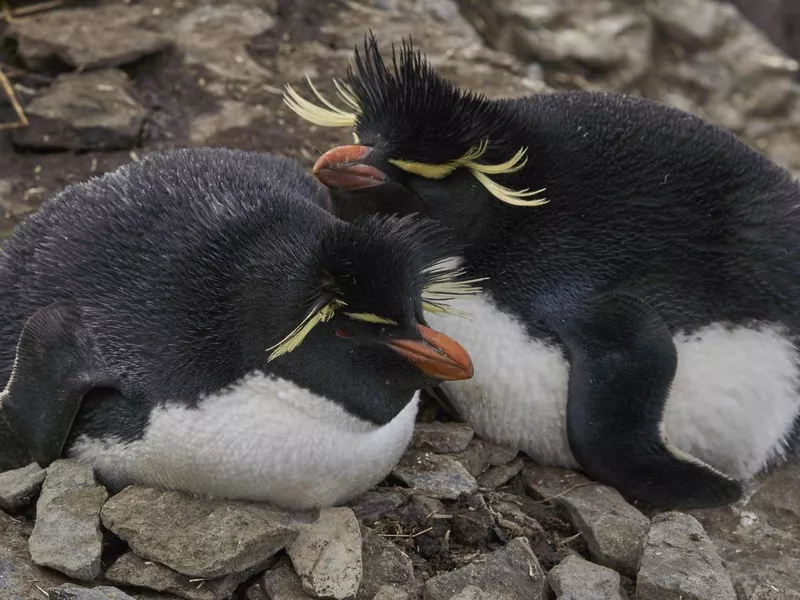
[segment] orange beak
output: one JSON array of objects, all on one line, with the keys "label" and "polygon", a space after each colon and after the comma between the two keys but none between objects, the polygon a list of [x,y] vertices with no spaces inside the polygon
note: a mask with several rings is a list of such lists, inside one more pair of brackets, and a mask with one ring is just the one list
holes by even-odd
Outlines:
[{"label": "orange beak", "polygon": [[347,145],[334,148],[326,152],[318,159],[313,168],[313,173],[321,183],[330,188],[350,191],[372,187],[383,183],[387,176],[377,168],[361,163],[372,152],[370,147],[355,145]]},{"label": "orange beak", "polygon": [[471,358],[462,346],[448,336],[422,325],[418,325],[418,330],[424,341],[408,340],[394,340],[388,343],[392,349],[417,367],[425,374],[432,378],[444,381],[462,380],[472,378],[474,371]]}]

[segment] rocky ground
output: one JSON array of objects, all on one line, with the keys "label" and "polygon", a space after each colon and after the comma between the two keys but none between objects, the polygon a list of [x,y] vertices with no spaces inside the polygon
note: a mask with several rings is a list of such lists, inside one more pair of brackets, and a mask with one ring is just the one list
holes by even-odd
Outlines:
[{"label": "rocky ground", "polygon": [[[65,185],[106,171],[161,147],[218,145],[290,154],[309,167],[322,150],[349,140],[347,131],[318,129],[301,121],[281,103],[282,87],[288,82],[300,87],[305,72],[326,92],[331,76],[341,76],[355,45],[370,27],[385,46],[409,34],[439,69],[456,82],[492,96],[511,96],[575,88],[612,90],[647,96],[697,113],[728,128],[796,174],[800,173],[800,101],[797,66],[737,12],[733,4],[701,0],[328,0],[165,0],[22,3],[0,1],[0,68],[10,80],[29,125],[0,131],[0,236]],[[765,476],[744,502],[726,509],[656,514],[631,506],[612,490],[570,472],[541,469],[523,457],[481,441],[461,424],[421,424],[414,446],[389,479],[349,506],[310,515],[287,515],[262,506],[195,499],[178,494],[131,488],[111,498],[86,469],[64,460],[43,471],[34,466],[0,477],[0,600],[154,598],[292,600],[316,597],[374,600],[500,600],[550,598],[720,599],[757,600],[800,599],[800,465]],[[0,123],[12,124],[19,116],[0,92]]]}]

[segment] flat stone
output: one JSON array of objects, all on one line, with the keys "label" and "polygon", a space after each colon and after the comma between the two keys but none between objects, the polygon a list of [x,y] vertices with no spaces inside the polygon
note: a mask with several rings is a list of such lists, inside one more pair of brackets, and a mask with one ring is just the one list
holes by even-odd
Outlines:
[{"label": "flat stone", "polygon": [[492,503],[492,508],[496,515],[498,525],[506,530],[514,537],[525,537],[531,539],[537,539],[543,537],[545,534],[544,528],[537,520],[523,512],[519,504],[512,501],[497,501]]},{"label": "flat stone", "polygon": [[189,600],[224,600],[231,596],[239,584],[261,569],[257,567],[243,572],[225,576],[215,579],[204,579],[200,581],[179,573],[158,563],[141,559],[132,552],[126,552],[115,561],[104,573],[104,578],[114,584],[147,588],[155,591],[173,594]]},{"label": "flat stone", "polygon": [[122,70],[110,69],[76,74],[70,73],[59,76],[42,94],[35,97],[27,104],[26,111],[31,124],[27,127],[13,130],[11,136],[15,145],[24,149],[41,150],[110,150],[131,148],[137,145],[147,110],[128,93],[129,78]]},{"label": "flat stone", "polygon": [[22,468],[0,473],[0,509],[10,512],[16,512],[29,505],[40,491],[47,472],[36,463],[32,463]]},{"label": "flat stone", "polygon": [[472,475],[455,459],[449,456],[416,451],[412,451],[406,454],[393,471],[393,475],[410,487],[413,493],[429,496],[435,498],[456,500],[461,494],[470,494],[477,491],[477,483]]},{"label": "flat stone", "polygon": [[108,586],[100,586],[89,588],[79,586],[69,583],[67,583],[49,591],[49,600],[134,600],[130,595],[114,587]]},{"label": "flat stone", "polygon": [[461,593],[469,586],[474,586],[490,598],[506,600],[544,600],[546,596],[546,580],[541,567],[526,538],[513,538],[506,547],[485,555],[481,559],[461,568],[435,576],[426,582],[424,590],[424,600],[451,600],[454,595]]},{"label": "flat stone", "polygon": [[363,571],[362,562],[362,541],[359,523],[352,509],[345,507],[335,507],[322,510],[317,522],[301,531],[287,548],[287,552],[297,573],[303,582],[303,588],[317,597],[333,598],[337,600],[351,599],[355,597],[361,583]]},{"label": "flat stone", "polygon": [[359,600],[371,600],[379,594],[380,590],[388,586],[394,586],[403,590],[409,590],[415,587],[416,583],[411,559],[395,544],[381,537],[367,527],[362,528],[363,576],[357,598]]},{"label": "flat stone", "polygon": [[46,590],[68,582],[67,577],[60,572],[37,566],[31,562],[28,541],[33,526],[29,521],[22,519],[15,519],[0,510],[0,598],[13,600],[46,599],[40,592],[39,588]]},{"label": "flat stone", "polygon": [[469,585],[459,593],[452,596],[449,600],[496,600],[496,598],[488,594],[476,586]]},{"label": "flat stone", "polygon": [[[260,582],[260,586],[264,593],[267,600],[307,600],[315,598],[304,590],[301,579],[295,572],[288,557],[283,557],[274,568],[267,571]],[[261,600],[259,597],[253,600]]]},{"label": "flat stone", "polygon": [[524,460],[519,458],[505,465],[491,467],[476,480],[480,489],[495,489],[506,484],[521,472],[524,466]]},{"label": "flat stone", "polygon": [[685,513],[671,511],[654,516],[645,544],[637,577],[636,595],[638,600],[664,600],[675,598],[686,600],[737,600],[730,576],[725,569],[716,549],[697,519]]},{"label": "flat stone", "polygon": [[407,591],[395,586],[388,585],[386,586],[382,586],[371,600],[410,600],[410,597]]},{"label": "flat stone", "polygon": [[631,577],[635,575],[642,546],[649,527],[649,520],[637,509],[630,504],[613,488],[593,482],[578,474],[570,475],[569,471],[558,469],[536,469],[522,470],[529,491],[534,497],[548,499],[565,508],[573,525],[582,535],[587,545],[592,561]]},{"label": "flat stone", "polygon": [[569,555],[550,571],[548,575],[548,581],[558,600],[626,600],[620,587],[621,581],[620,574],[613,570],[590,562],[576,555]]},{"label": "flat stone", "polygon": [[214,137],[230,129],[242,128],[250,126],[254,120],[264,116],[264,108],[258,105],[255,106],[233,100],[225,99],[220,101],[220,107],[217,112],[200,114],[190,123],[189,134],[190,140],[197,145],[205,143]]},{"label": "flat stone", "polygon": [[454,453],[464,451],[474,435],[474,430],[465,423],[453,422],[440,422],[436,421],[429,423],[418,423],[415,427],[411,442],[410,447],[420,450],[438,453]]},{"label": "flat stone", "polygon": [[30,557],[35,564],[57,570],[76,580],[91,581],[97,578],[101,571],[102,536],[99,513],[108,496],[106,490],[96,483],[92,468],[70,458],[54,461],[49,467],[36,507],[36,522],[29,540]]},{"label": "flat stone", "polygon": [[371,490],[366,492],[357,498],[350,505],[360,522],[371,525],[382,517],[398,508],[407,502],[407,496],[399,492],[376,490]]},{"label": "flat stone", "polygon": [[453,458],[459,461],[469,473],[475,477],[479,476],[492,466],[502,466],[512,461],[519,454],[518,450],[507,446],[495,444],[486,441],[479,438],[473,438],[466,448],[461,452],[453,454]]},{"label": "flat stone", "polygon": [[145,7],[116,4],[87,8],[79,8],[48,11],[22,19],[16,19],[11,22],[8,35],[18,40],[17,54],[31,70],[39,70],[51,59],[56,58],[73,67],[88,70],[121,66],[165,49],[170,43],[166,36],[137,25],[148,12]]},{"label": "flat stone", "polygon": [[160,490],[132,485],[108,500],[101,512],[103,525],[129,544],[134,553],[141,558],[160,563],[182,574],[202,578],[214,578],[246,571],[263,563],[294,540],[301,528],[314,521],[315,513],[288,513],[264,504],[197,497],[183,492]]}]

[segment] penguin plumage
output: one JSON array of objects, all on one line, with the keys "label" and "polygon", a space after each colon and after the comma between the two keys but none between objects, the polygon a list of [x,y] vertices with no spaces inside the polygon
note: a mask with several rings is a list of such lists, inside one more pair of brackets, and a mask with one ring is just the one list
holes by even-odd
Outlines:
[{"label": "penguin plumage", "polygon": [[483,293],[456,304],[473,315],[466,323],[436,324],[462,342],[476,365],[472,380],[442,384],[451,401],[482,436],[518,447],[543,464],[581,469],[636,501],[679,508],[714,506],[736,501],[747,479],[798,454],[800,402],[797,344],[800,324],[800,189],[789,173],[723,129],[685,112],[644,99],[599,92],[558,92],[529,97],[492,99],[457,87],[440,76],[408,42],[392,50],[392,64],[383,61],[375,38],[369,35],[344,81],[335,81],[341,106],[313,104],[287,85],[286,102],[300,116],[317,124],[352,128],[355,144],[330,149],[317,161],[313,172],[331,189],[335,213],[346,220],[372,213],[421,213],[445,224],[452,238],[463,246],[467,275],[482,279]]},{"label": "penguin plumage", "polygon": [[88,462],[111,489],[138,483],[238,499],[270,501],[282,507],[299,509],[343,502],[384,478],[400,457],[412,433],[419,390],[437,382],[471,376],[470,358],[456,342],[427,327],[423,310],[447,311],[447,300],[475,289],[447,265],[456,251],[432,220],[370,216],[350,224],[327,211],[328,191],[289,158],[223,149],[187,149],[156,153],[97,178],[67,187],[18,226],[0,253],[0,374],[9,382],[0,398],[0,471],[36,460],[43,466],[62,455]]}]

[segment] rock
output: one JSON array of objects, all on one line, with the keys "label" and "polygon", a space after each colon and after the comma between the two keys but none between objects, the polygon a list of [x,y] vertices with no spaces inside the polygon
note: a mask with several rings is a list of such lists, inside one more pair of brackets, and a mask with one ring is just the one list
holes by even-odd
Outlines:
[{"label": "rock", "polygon": [[653,17],[660,28],[670,37],[682,44],[708,46],[718,43],[730,30],[737,15],[736,9],[720,2],[710,1],[701,2],[697,0],[655,0],[646,4],[646,9]]},{"label": "rock", "polygon": [[351,506],[360,522],[368,524],[372,524],[388,513],[389,513],[406,503],[407,499],[406,495],[397,492],[378,490],[372,490],[366,492],[353,501]]},{"label": "rock", "polygon": [[371,600],[379,594],[381,589],[393,585],[403,590],[410,590],[416,585],[415,577],[411,560],[397,545],[381,537],[366,527],[362,527],[363,576],[357,596],[358,600]]},{"label": "rock", "polygon": [[22,468],[0,473],[0,509],[10,512],[15,512],[27,506],[38,494],[47,473],[36,462]]},{"label": "rock", "polygon": [[569,555],[548,573],[548,579],[550,586],[557,596],[557,600],[622,600],[626,599],[620,588],[621,581],[619,573],[611,569],[591,563],[576,555]]},{"label": "rock", "polygon": [[38,588],[46,590],[68,582],[67,578],[59,572],[39,567],[33,564],[30,559],[28,539],[30,535],[33,525],[22,519],[15,519],[0,511],[0,598],[14,600],[42,599],[46,600]]},{"label": "rock", "polygon": [[649,520],[641,512],[631,505],[613,488],[592,482],[581,475],[570,476],[565,470],[535,468],[522,471],[528,487],[535,497],[552,498],[553,502],[566,508],[571,522],[584,538],[593,561],[628,576],[635,574],[643,542],[649,528]]},{"label": "rock", "polygon": [[66,583],[54,589],[49,592],[49,600],[134,600],[131,596],[124,592],[116,588],[108,586],[99,586],[91,588],[81,587],[70,583]]},{"label": "rock", "polygon": [[191,141],[198,145],[205,143],[213,137],[230,129],[249,127],[255,119],[259,118],[264,115],[263,107],[250,105],[237,101],[225,99],[221,101],[221,106],[218,112],[202,114],[195,118],[190,124],[189,135]]},{"label": "rock", "polygon": [[352,509],[345,507],[336,507],[322,510],[318,521],[302,531],[287,548],[287,552],[297,573],[303,582],[303,588],[317,597],[333,598],[341,600],[354,598],[358,592],[363,573],[362,560],[362,539],[358,521]]},{"label": "rock", "polygon": [[382,586],[371,600],[410,600],[409,593],[400,588],[395,586]]},{"label": "rock", "polygon": [[30,557],[35,564],[57,570],[76,580],[90,582],[99,576],[101,569],[102,537],[99,514],[108,494],[102,486],[96,484],[93,471],[90,467],[71,459],[56,460],[49,466],[36,507],[37,518],[29,542]]},{"label": "rock", "polygon": [[492,510],[496,513],[496,517],[498,525],[508,531],[512,537],[525,537],[531,539],[538,539],[544,535],[544,530],[541,524],[537,520],[523,512],[519,505],[514,502],[504,501],[492,502]]},{"label": "rock", "polygon": [[782,590],[771,584],[762,580],[766,578],[747,578],[736,582],[734,586],[737,596],[737,600],[800,600],[800,591]]},{"label": "rock", "polygon": [[641,558],[637,579],[636,593],[638,600],[661,600],[680,597],[684,600],[736,600],[733,585],[714,546],[697,520],[688,514],[673,511],[659,514],[653,518]]},{"label": "rock", "polygon": [[494,517],[488,508],[485,501],[481,495],[472,495],[467,500],[467,508],[454,513],[452,520],[452,533],[455,540],[468,546],[481,546],[489,541],[491,534],[491,530],[495,523]]},{"label": "rock", "polygon": [[[234,573],[241,573],[260,565],[294,540],[302,526],[314,521],[313,513],[288,513],[265,505],[246,502],[203,498],[176,491],[159,490],[138,486],[131,486],[114,496],[102,507],[101,516],[104,526],[128,543],[132,551],[141,558],[160,563],[182,574],[200,578],[215,578]],[[186,552],[186,548],[192,548],[192,552]]]},{"label": "rock", "polygon": [[267,600],[307,600],[315,598],[303,590],[303,586],[299,576],[294,572],[288,559],[285,557],[281,559],[276,567],[266,572],[263,577],[261,582],[261,586],[266,594]]},{"label": "rock", "polygon": [[466,587],[459,593],[451,597],[450,600],[494,600],[494,598],[490,596],[479,588],[472,585]]},{"label": "rock", "polygon": [[462,494],[471,494],[477,490],[477,484],[475,480],[457,460],[453,457],[415,451],[411,451],[404,456],[392,473],[396,477],[411,488],[413,493],[425,495],[435,498],[455,500]]},{"label": "rock", "polygon": [[132,552],[126,552],[115,561],[104,573],[104,578],[114,584],[147,588],[155,591],[173,594],[189,600],[224,600],[230,597],[240,583],[261,569],[262,565],[246,571],[213,579],[204,579],[200,581],[174,571],[157,563],[139,558]]},{"label": "rock", "polygon": [[484,472],[491,466],[503,466],[510,462],[519,454],[518,450],[506,446],[493,444],[484,440],[477,438],[473,438],[464,451],[454,454],[453,457],[460,462],[469,473],[475,477],[479,477]]},{"label": "rock", "polygon": [[484,489],[495,489],[506,484],[523,470],[524,460],[519,458],[505,465],[492,467],[480,476],[477,480],[479,488]]},{"label": "rock", "polygon": [[449,600],[469,586],[474,586],[490,598],[506,600],[542,600],[546,599],[545,577],[540,565],[527,540],[523,538],[513,538],[506,547],[485,555],[482,559],[461,568],[435,576],[426,582],[424,590],[424,600]]},{"label": "rock", "polygon": [[18,147],[34,150],[104,150],[127,149],[137,145],[147,110],[129,95],[128,91],[129,79],[124,72],[114,69],[93,72],[60,75],[46,91],[29,102],[25,109],[31,122],[28,127],[17,129],[12,132],[12,140]]},{"label": "rock", "polygon": [[464,423],[454,422],[434,422],[430,423],[418,423],[415,427],[410,447],[427,452],[444,453],[454,453],[464,451],[474,435],[473,429]]},{"label": "rock", "polygon": [[274,25],[274,18],[261,8],[238,3],[225,3],[219,5],[211,4],[201,5],[185,15],[174,26],[171,33],[175,38],[175,43],[184,55],[184,61],[189,65],[201,65],[215,75],[225,80],[244,81],[270,81],[273,75],[252,59],[245,45],[253,37],[270,30]]},{"label": "rock", "polygon": [[73,67],[83,70],[89,70],[121,66],[169,47],[169,39],[161,34],[144,28],[137,24],[149,13],[145,7],[116,5],[115,4],[88,8],[77,8],[51,11],[12,21],[7,34],[18,41],[17,53],[29,69],[36,71],[44,68],[47,62],[55,57]]}]

